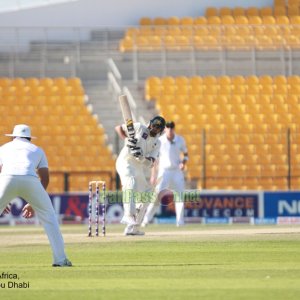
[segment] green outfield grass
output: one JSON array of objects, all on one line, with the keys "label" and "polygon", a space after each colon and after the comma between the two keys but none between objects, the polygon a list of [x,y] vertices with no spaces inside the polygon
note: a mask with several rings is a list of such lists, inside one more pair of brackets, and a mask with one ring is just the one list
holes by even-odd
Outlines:
[{"label": "green outfield grass", "polygon": [[[86,238],[86,226],[68,226],[62,227],[66,243],[67,252],[75,267],[70,268],[51,268],[51,253],[43,232],[39,227],[0,227],[0,274],[5,273],[17,274],[19,278],[18,283],[29,283],[29,288],[0,288],[0,299],[85,299],[173,299],[247,299],[300,299],[300,233],[271,233],[241,234],[238,230],[252,230],[256,226],[238,226],[216,227],[190,225],[179,229],[169,225],[157,225],[147,228],[148,235],[144,237],[122,237],[122,226],[108,226],[108,237]],[[229,234],[219,234],[218,230],[228,229]],[[0,285],[9,280],[1,278]]]}]

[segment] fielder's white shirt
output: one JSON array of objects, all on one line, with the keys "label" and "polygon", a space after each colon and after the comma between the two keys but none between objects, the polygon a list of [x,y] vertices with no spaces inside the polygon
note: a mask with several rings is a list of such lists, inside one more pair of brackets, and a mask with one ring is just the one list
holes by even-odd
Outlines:
[{"label": "fielder's white shirt", "polygon": [[[157,160],[159,154],[160,142],[158,137],[151,137],[150,134],[148,127],[140,123],[134,123],[135,135],[136,140],[137,138],[137,146],[141,148],[144,157],[152,157]],[[128,139],[126,137],[125,142],[125,144],[123,148],[120,153],[119,157],[121,157],[125,159],[131,159],[135,161],[135,162],[139,162],[130,154],[130,150],[128,146],[127,148],[127,143]],[[123,123],[122,128],[125,132],[127,131],[125,123],[124,125]]]},{"label": "fielder's white shirt", "polygon": [[2,165],[1,175],[28,175],[38,177],[35,169],[44,168],[48,168],[48,164],[46,156],[43,150],[26,139],[17,137],[12,141],[3,145],[0,149],[0,165]]},{"label": "fielder's white shirt", "polygon": [[161,143],[159,155],[159,170],[166,169],[179,169],[179,165],[182,160],[181,155],[181,153],[186,153],[187,149],[185,141],[183,137],[175,134],[174,138],[172,141],[168,140],[165,134],[164,135],[159,138],[159,139]]}]

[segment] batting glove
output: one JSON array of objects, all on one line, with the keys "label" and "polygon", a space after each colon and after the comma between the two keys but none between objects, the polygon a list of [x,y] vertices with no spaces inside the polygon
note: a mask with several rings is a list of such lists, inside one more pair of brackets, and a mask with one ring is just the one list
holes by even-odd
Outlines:
[{"label": "batting glove", "polygon": [[141,158],[143,157],[143,153],[141,148],[139,147],[135,147],[131,148],[131,151],[130,151],[132,155],[136,158]]}]

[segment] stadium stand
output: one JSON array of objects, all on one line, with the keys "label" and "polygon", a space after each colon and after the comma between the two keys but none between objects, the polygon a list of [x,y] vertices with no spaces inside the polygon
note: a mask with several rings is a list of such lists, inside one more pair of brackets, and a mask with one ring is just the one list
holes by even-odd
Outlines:
[{"label": "stadium stand", "polygon": [[[207,9],[206,17],[194,18],[181,18],[173,17],[166,19],[159,18],[160,22],[150,21],[153,26],[141,26],[138,28],[129,28],[124,37],[120,42],[119,48],[121,52],[125,52],[134,50],[143,51],[159,51],[165,48],[166,49],[181,51],[193,48],[200,49],[215,49],[220,47],[227,47],[238,50],[250,50],[254,47],[261,49],[275,49],[279,47],[298,48],[299,34],[299,18],[299,14],[273,15],[272,8],[268,7],[261,8],[257,15],[253,9],[245,13],[241,7],[234,8],[231,14],[227,14],[229,8],[223,7],[219,17],[217,10]],[[144,22],[142,18],[140,23]]]},{"label": "stadium stand", "polygon": [[[145,98],[149,101],[155,100],[156,109],[169,120],[173,119],[178,125],[178,132],[184,135],[190,147],[191,161],[188,170],[188,177],[199,180],[198,187],[203,187],[200,178],[205,176],[205,187],[211,189],[262,189],[283,190],[287,189],[288,155],[287,134],[290,127],[292,139],[292,149],[299,149],[298,132],[298,118],[300,114],[300,101],[299,76],[266,76],[217,76],[197,76],[189,78],[183,76],[174,78],[169,76],[164,78],[150,77],[145,84]],[[296,169],[299,162],[296,152],[294,150],[290,153],[293,164],[294,175],[298,175]],[[204,145],[204,137],[202,129],[205,129],[206,141]],[[292,186],[296,188],[296,183],[292,179]],[[203,173],[203,165],[205,165],[205,173]],[[201,154],[205,153],[205,159]]]},{"label": "stadium stand", "polygon": [[[273,189],[287,188],[285,156],[278,156],[286,153],[286,147],[277,149],[276,156],[270,156],[275,134],[283,136],[280,140],[286,145],[285,139],[287,127],[291,128],[291,141],[296,142],[295,135],[298,129],[296,122],[299,90],[297,86],[289,83],[296,79],[291,76],[275,76],[275,74],[298,74],[299,29],[300,17],[288,13],[289,7],[296,6],[294,1],[289,2],[274,0],[274,7],[239,7],[231,8],[227,7],[207,9],[205,16],[189,17],[160,17],[150,18],[146,16],[140,19],[139,27],[127,28],[125,35],[118,33],[113,37],[114,47],[111,53],[106,52],[108,43],[100,50],[97,38],[106,35],[101,32],[93,32],[92,36],[97,39],[77,44],[75,50],[70,43],[65,44],[48,41],[46,52],[38,52],[39,56],[48,55],[56,61],[63,61],[67,53],[77,53],[70,59],[76,61],[74,68],[64,65],[68,70],[81,72],[84,81],[94,80],[92,73],[101,74],[101,80],[105,79],[107,64],[105,55],[112,55],[123,76],[116,81],[128,85],[130,89],[135,85],[134,97],[142,93],[141,84],[144,79],[151,75],[145,86],[146,107],[158,109],[167,118],[178,122],[178,131],[183,134],[197,131],[196,135],[186,137],[190,140],[193,166],[189,168],[188,175],[190,179],[200,178],[205,170],[207,188],[236,188],[269,187]],[[5,91],[7,99],[28,93],[28,84],[32,93],[39,96],[41,80],[45,85],[43,92],[52,101],[39,108],[46,114],[53,110],[55,116],[48,116],[54,123],[62,121],[58,117],[64,109],[64,104],[58,103],[49,96],[53,93],[58,97],[63,97],[69,92],[59,86],[64,84],[64,80],[58,80],[56,89],[51,89],[55,78],[38,80],[34,79],[19,81],[9,92]],[[206,163],[210,164],[208,168],[202,168],[203,164],[202,150],[199,146],[203,140],[202,128],[206,129],[207,139],[216,140],[214,149],[208,145]],[[292,186],[296,187],[298,167],[292,164]],[[212,163],[221,157],[229,163],[227,169]],[[98,51],[94,58],[90,56],[89,45]],[[28,112],[33,115],[36,110],[35,105],[28,105]],[[59,137],[64,129],[60,126],[54,129]],[[44,48],[37,42],[33,42],[33,49]],[[259,146],[262,140],[270,141],[269,145]],[[245,160],[248,156],[252,159],[251,168]],[[72,135],[72,143],[78,143],[79,138]],[[17,106],[12,109],[17,113],[21,113],[21,108]],[[209,175],[223,173],[223,177],[217,178]],[[56,156],[53,161],[56,165],[62,160]],[[279,180],[275,175],[278,169],[280,174],[284,174]],[[80,153],[80,147],[73,147],[74,153]],[[270,163],[263,165],[259,163],[263,158]],[[99,62],[102,58],[104,62],[99,73]],[[60,145],[66,141],[62,138],[56,142]],[[70,107],[70,113],[76,113],[76,108]],[[291,145],[294,155],[297,143]],[[235,165],[231,160],[233,153],[236,159]],[[70,126],[71,135],[77,130]],[[237,173],[242,177],[231,180]],[[62,58],[53,53],[57,52],[62,53]],[[264,179],[269,174],[273,175],[271,179]],[[227,141],[231,141],[234,145],[227,145]],[[228,146],[219,147],[220,142]],[[228,170],[229,180],[224,170]],[[162,81],[161,76],[169,77]],[[1,112],[7,109],[1,106]],[[72,177],[69,183],[72,189]],[[270,75],[262,78],[261,74]],[[280,164],[280,169],[273,161]],[[199,180],[199,187],[204,184]],[[84,60],[90,64],[83,65]],[[66,114],[66,120],[71,118]],[[247,141],[250,147],[245,147]],[[2,79],[5,86],[6,79]]]},{"label": "stadium stand", "polygon": [[[112,152],[106,145],[104,130],[97,119],[93,116],[91,107],[86,105],[83,87],[79,78],[60,78],[12,78],[0,78],[0,110],[2,114],[1,132],[10,132],[15,124],[25,123],[31,126],[33,134],[37,136],[36,144],[42,146],[48,157],[51,175],[51,181],[48,188],[49,192],[63,192],[68,178],[68,191],[85,191],[87,187],[87,182],[99,175],[107,181],[108,188],[112,188],[112,177],[114,173],[114,158]],[[7,138],[0,136],[0,143],[7,142]]]}]

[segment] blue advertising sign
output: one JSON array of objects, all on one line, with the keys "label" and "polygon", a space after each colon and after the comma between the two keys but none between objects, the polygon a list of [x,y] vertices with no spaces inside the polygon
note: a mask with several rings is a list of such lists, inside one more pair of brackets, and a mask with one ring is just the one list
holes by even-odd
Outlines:
[{"label": "blue advertising sign", "polygon": [[264,192],[264,217],[291,217],[300,216],[300,191],[289,191],[287,192]]},{"label": "blue advertising sign", "polygon": [[[69,194],[67,193],[63,193],[61,194],[49,194],[51,200],[55,211],[59,215],[66,217],[77,217],[82,220],[88,219],[88,203],[89,199],[88,194],[80,193]],[[108,223],[115,223],[120,221],[123,215],[122,197],[122,193],[107,192],[106,197],[106,216]],[[4,214],[0,216],[0,223],[5,223],[5,221],[9,221],[10,218],[25,220],[22,216],[22,209],[26,203],[23,199],[19,198],[11,200],[11,213],[4,215]],[[103,197],[100,192],[100,206],[103,202]],[[93,203],[93,210],[95,210],[95,196],[94,194]],[[102,214],[102,210],[100,208],[100,215]]]},{"label": "blue advertising sign", "polygon": [[[259,205],[259,197],[258,193],[228,192],[211,192],[195,190],[188,191],[185,191],[183,196],[185,203],[185,217],[201,217],[218,218],[241,217],[258,217]],[[165,217],[174,215],[175,211],[174,197],[169,195],[162,199],[161,216]],[[176,202],[176,195],[175,200]]]}]

